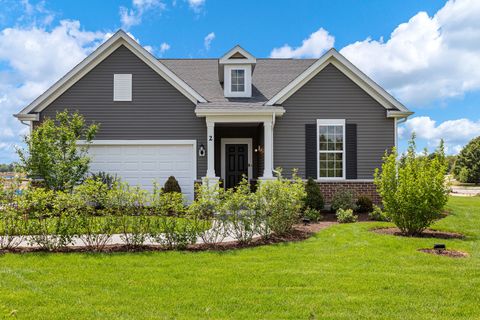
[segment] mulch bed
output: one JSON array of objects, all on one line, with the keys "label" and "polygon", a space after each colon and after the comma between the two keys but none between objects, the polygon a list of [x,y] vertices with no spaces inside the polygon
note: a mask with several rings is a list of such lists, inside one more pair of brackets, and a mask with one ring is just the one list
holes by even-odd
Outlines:
[{"label": "mulch bed", "polygon": [[[277,236],[273,235],[268,239],[263,239],[259,237],[255,238],[249,243],[240,243],[236,241],[225,242],[214,245],[204,243],[189,245],[184,249],[179,251],[223,251],[255,247],[280,243],[284,243],[302,241],[308,238],[313,234],[335,223],[336,222],[322,222],[305,225],[295,225],[293,230],[290,234],[282,236]],[[106,245],[103,249],[96,251],[83,246],[73,246],[65,247],[49,251],[41,248],[20,247],[9,250],[0,250],[0,253],[21,253],[44,252],[73,253],[73,252],[82,253],[88,253],[99,252],[104,253],[127,252],[143,252],[166,251],[172,251],[158,245],[129,246],[118,244],[113,245]]]},{"label": "mulch bed", "polygon": [[444,249],[446,250],[426,249],[419,249],[417,250],[425,253],[437,255],[450,257],[453,258],[463,258],[468,257],[468,254],[464,252],[453,250]]},{"label": "mulch bed", "polygon": [[413,236],[409,236],[402,233],[399,228],[393,227],[388,228],[379,228],[371,229],[371,231],[381,234],[409,237],[423,238],[427,238],[450,239],[462,239],[466,237],[461,234],[452,232],[440,231],[428,229],[425,230],[420,234]]}]

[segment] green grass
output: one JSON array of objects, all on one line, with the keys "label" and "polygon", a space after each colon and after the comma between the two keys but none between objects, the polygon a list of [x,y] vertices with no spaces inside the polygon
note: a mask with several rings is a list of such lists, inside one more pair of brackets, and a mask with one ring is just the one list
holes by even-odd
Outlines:
[{"label": "green grass", "polygon": [[0,256],[0,315],[7,315],[14,309],[19,319],[150,319],[154,318],[163,319],[316,319],[480,319],[480,198],[452,198],[448,205],[451,215],[436,224],[434,228],[465,233],[468,237],[464,240],[441,240],[450,248],[469,252],[470,258],[458,259],[430,255],[417,251],[418,247],[430,247],[439,240],[407,238],[371,233],[369,229],[386,223],[361,223],[337,225],[324,230],[304,242],[281,244],[227,252],[173,252],[102,254],[53,254],[43,253]]}]

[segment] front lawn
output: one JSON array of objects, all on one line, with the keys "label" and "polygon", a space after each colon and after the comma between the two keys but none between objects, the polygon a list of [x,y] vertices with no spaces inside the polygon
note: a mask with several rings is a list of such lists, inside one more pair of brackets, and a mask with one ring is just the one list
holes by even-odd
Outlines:
[{"label": "front lawn", "polygon": [[[467,234],[466,240],[417,239],[377,234],[369,231],[373,226],[388,225],[383,223],[361,223],[337,225],[321,231],[315,236],[303,242],[274,245],[227,252],[163,252],[100,254],[6,254],[0,257],[0,316],[8,316],[12,311],[20,319],[90,319],[97,318],[120,319],[183,318],[218,319],[313,319],[317,318],[354,319],[362,318],[397,319],[479,319],[480,308],[480,197],[464,198],[451,197],[448,205],[451,215],[437,223],[434,228]],[[432,247],[437,242],[446,243],[447,247],[468,252],[470,257],[462,259],[434,256],[417,251],[418,248]]]}]

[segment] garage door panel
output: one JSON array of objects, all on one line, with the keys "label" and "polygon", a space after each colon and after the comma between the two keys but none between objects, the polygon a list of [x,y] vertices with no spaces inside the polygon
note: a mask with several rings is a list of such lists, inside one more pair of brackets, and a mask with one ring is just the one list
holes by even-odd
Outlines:
[{"label": "garage door panel", "polygon": [[98,145],[94,144],[90,146],[89,153],[91,157],[90,171],[94,172],[103,171],[117,175],[121,180],[126,182],[133,186],[137,185],[146,190],[153,191],[154,180],[162,187],[168,177],[173,175],[178,180],[183,192],[188,199],[193,200],[193,183],[196,178],[195,173],[196,160],[193,144],[139,145]]}]

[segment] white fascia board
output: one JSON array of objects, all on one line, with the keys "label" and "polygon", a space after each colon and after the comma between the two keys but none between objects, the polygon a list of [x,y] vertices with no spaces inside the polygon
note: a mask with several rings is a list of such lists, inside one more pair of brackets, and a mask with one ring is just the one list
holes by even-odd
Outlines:
[{"label": "white fascia board", "polygon": [[195,110],[197,117],[202,117],[212,115],[249,115],[253,116],[266,115],[272,116],[273,115],[277,116],[281,116],[285,113],[285,109],[282,107],[271,108],[271,110],[261,109],[256,110],[252,108],[203,108]]},{"label": "white fascia board", "polygon": [[[256,58],[251,54],[247,51],[238,45],[235,46],[235,47],[230,50],[219,59],[219,63],[222,64],[255,64],[256,62]],[[235,54],[235,53],[239,53],[245,57],[247,59],[230,59],[231,56]]]},{"label": "white fascia board", "polygon": [[406,118],[411,115],[414,113],[410,111],[407,112],[395,110],[387,110],[387,117],[390,118]]},{"label": "white fascia board", "polygon": [[15,117],[21,121],[39,121],[39,115],[38,113],[30,114],[24,114],[18,113],[20,114],[14,114],[14,118]]},{"label": "white fascia board", "polygon": [[387,109],[392,109],[392,107],[405,112],[410,112],[407,108],[372,80],[342,55],[332,48],[314,63],[267,102],[266,105],[270,105],[281,104],[298,90],[322,70],[329,64],[331,63],[369,94],[383,106]]},{"label": "white fascia board", "polygon": [[160,62],[156,58],[122,30],[120,30],[111,37],[65,75],[41,95],[21,111],[19,114],[26,114],[32,112],[40,112],[75,83],[118,48],[123,45],[131,51],[138,57],[158,73],[183,94],[194,103],[201,102],[207,102],[203,97],[189,86]]}]

